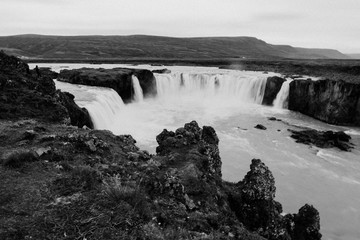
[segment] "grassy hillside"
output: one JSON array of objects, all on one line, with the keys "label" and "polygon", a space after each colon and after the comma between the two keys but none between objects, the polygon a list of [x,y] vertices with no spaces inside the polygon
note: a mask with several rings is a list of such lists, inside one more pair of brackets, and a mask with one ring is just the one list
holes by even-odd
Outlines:
[{"label": "grassy hillside", "polygon": [[345,59],[349,57],[336,50],[324,49],[313,49],[295,48],[290,46],[280,45],[272,45],[253,37],[215,37],[193,38],[179,38],[139,35],[125,36],[54,36],[32,35],[18,35],[14,36],[0,37],[0,48],[9,53],[26,58],[65,59],[101,59],[124,58],[122,59],[137,58],[175,59],[194,58],[210,59],[215,58],[296,58],[307,59],[324,59],[328,58],[339,59]]}]

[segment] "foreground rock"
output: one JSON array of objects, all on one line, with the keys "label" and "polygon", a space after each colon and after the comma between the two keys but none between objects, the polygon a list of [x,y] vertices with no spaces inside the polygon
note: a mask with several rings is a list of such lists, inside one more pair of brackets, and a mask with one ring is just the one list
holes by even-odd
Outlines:
[{"label": "foreground rock", "polygon": [[350,151],[352,147],[349,142],[351,138],[350,136],[341,131],[337,132],[329,131],[318,131],[313,129],[298,131],[289,129],[289,130],[292,134],[291,135],[292,138],[296,139],[296,142],[310,145],[314,145],[321,148],[328,148],[335,147],[340,149],[341,150],[346,151]]},{"label": "foreground rock", "polygon": [[138,79],[141,87],[143,91],[144,96],[151,96],[156,95],[156,82],[153,74],[151,71],[142,69],[129,69],[125,68],[103,69],[82,68],[82,69],[65,70],[61,70],[57,80],[77,84],[81,84],[85,85],[94,86],[106,87],[114,89],[121,97],[125,102],[131,101],[134,94],[132,83],[132,75],[136,76]]},{"label": "foreground rock", "polygon": [[[319,226],[319,214],[313,207],[306,205],[296,214],[281,216],[281,204],[275,201],[275,181],[270,171],[261,160],[256,159],[252,160],[250,170],[241,182],[236,184],[222,181],[221,176],[221,162],[218,146],[218,138],[213,128],[205,126],[201,129],[195,121],[186,124],[174,132],[165,130],[157,136],[158,146],[156,155],[151,155],[135,146],[135,141],[130,135],[116,136],[107,131],[87,130],[61,125],[31,121],[8,122],[0,121],[1,132],[0,157],[0,191],[1,209],[6,209],[1,220],[0,239],[75,239],[79,238],[96,239],[277,239],[320,239]],[[17,217],[19,212],[29,217]],[[27,150],[19,151],[19,147]]]},{"label": "foreground rock", "polygon": [[324,80],[315,81],[299,80],[295,80],[290,83],[289,96],[289,109],[300,112],[307,115],[332,124],[351,125],[360,126],[360,85],[342,81]]},{"label": "foreground rock", "polygon": [[285,83],[286,79],[280,77],[274,76],[272,77],[268,77],[267,80],[264,95],[262,103],[263,105],[267,105],[271,106],[276,98],[276,97],[280,90],[283,83],[284,81]]},{"label": "foreground rock", "polygon": [[0,119],[8,119],[15,120],[27,118],[37,119],[50,122],[61,122],[67,124],[72,124],[81,127],[85,125],[92,128],[92,123],[89,115],[86,109],[82,109],[77,106],[73,100],[73,96],[64,93],[55,89],[55,85],[51,77],[46,74],[39,76],[34,71],[30,71],[27,64],[15,57],[8,56],[1,52],[0,53]]}]

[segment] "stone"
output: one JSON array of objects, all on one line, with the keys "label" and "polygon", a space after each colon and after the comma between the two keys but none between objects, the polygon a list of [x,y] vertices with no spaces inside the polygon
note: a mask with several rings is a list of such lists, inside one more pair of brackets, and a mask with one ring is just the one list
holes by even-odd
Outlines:
[{"label": "stone", "polygon": [[95,152],[97,151],[97,149],[94,142],[94,139],[90,139],[90,140],[85,142],[86,147],[87,146],[90,151]]},{"label": "stone", "polygon": [[264,126],[260,124],[257,124],[254,128],[261,130],[265,130],[268,129]]},{"label": "stone", "polygon": [[45,154],[47,154],[52,150],[50,146],[46,147],[44,147],[36,149],[35,151],[38,156],[39,157],[40,157]]}]

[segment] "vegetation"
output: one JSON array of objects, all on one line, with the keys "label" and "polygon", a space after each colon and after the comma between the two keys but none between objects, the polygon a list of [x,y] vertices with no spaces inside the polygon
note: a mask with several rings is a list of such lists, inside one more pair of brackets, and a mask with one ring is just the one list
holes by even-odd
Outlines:
[{"label": "vegetation", "polygon": [[193,38],[177,38],[141,35],[125,36],[55,36],[33,35],[21,35],[19,36],[0,37],[0,47],[6,50],[10,53],[31,58],[50,59],[95,59],[134,58],[179,59],[190,58],[200,58],[204,59],[223,58],[289,58],[312,59],[326,59],[330,58],[341,59],[345,59],[349,57],[335,50],[327,49],[311,49],[299,48],[282,45],[272,45],[253,37],[215,37]]}]

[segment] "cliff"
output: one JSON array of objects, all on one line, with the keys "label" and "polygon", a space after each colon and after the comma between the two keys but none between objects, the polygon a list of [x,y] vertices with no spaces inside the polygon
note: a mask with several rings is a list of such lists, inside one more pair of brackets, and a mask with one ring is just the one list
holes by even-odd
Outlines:
[{"label": "cliff", "polygon": [[138,79],[142,89],[145,97],[150,96],[156,95],[156,82],[153,74],[151,71],[142,69],[129,69],[125,68],[103,69],[99,69],[81,68],[83,69],[66,70],[62,70],[59,75],[57,79],[60,81],[67,82],[75,84],[81,84],[85,85],[94,86],[106,87],[114,89],[121,97],[126,103],[132,100],[133,93],[132,82],[132,75],[135,75]]},{"label": "cliff", "polygon": [[331,124],[360,126],[360,85],[342,81],[326,80],[313,81],[303,80],[296,80],[290,83],[289,96],[289,104],[288,106],[290,110],[297,111],[309,116],[313,117]]}]

